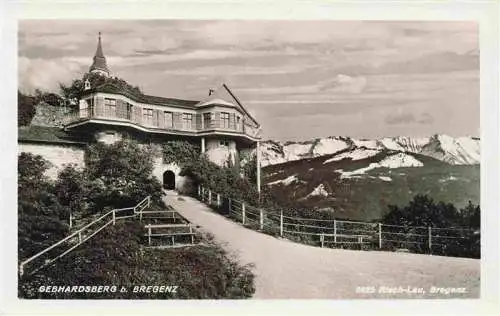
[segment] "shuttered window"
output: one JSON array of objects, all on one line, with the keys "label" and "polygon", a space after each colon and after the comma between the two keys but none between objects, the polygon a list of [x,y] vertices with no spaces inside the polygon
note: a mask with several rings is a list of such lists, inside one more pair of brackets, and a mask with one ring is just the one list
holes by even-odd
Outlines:
[{"label": "shuttered window", "polygon": [[212,121],[214,117],[213,113],[204,113],[203,116],[203,128],[207,129],[212,127]]},{"label": "shuttered window", "polygon": [[230,127],[230,114],[226,112],[221,112],[221,128],[229,129]]},{"label": "shuttered window", "polygon": [[133,116],[132,114],[133,112],[133,105],[129,103],[126,104],[127,108],[127,112],[126,117],[128,120],[131,120]]},{"label": "shuttered window", "polygon": [[190,113],[183,113],[182,116],[182,123],[183,129],[193,129],[193,115]]},{"label": "shuttered window", "polygon": [[146,109],[146,107],[143,111],[143,118],[144,116],[143,123],[145,125],[153,125],[153,109]]},{"label": "shuttered window", "polygon": [[165,128],[173,128],[173,113],[171,112],[165,111],[164,114],[164,124]]},{"label": "shuttered window", "polygon": [[116,99],[106,98],[105,97],[104,108],[104,116],[107,117],[116,117]]}]

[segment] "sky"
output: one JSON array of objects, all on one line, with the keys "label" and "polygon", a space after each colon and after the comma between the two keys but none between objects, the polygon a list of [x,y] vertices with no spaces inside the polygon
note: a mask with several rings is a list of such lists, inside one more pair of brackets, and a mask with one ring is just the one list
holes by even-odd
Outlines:
[{"label": "sky", "polygon": [[454,136],[479,136],[479,58],[478,25],[474,22],[354,21],[316,21],[154,20],[131,21],[121,20],[25,20],[19,22],[19,87],[24,92],[33,92],[35,88],[57,92],[59,82],[68,83],[87,72],[96,49],[98,31],[102,32],[103,50],[112,74],[140,87],[145,94],[193,100],[206,99],[209,90],[226,83],[239,99],[261,124],[263,139],[286,140],[302,140],[331,136],[347,136],[359,138],[374,138],[396,136],[427,136],[438,133]]}]

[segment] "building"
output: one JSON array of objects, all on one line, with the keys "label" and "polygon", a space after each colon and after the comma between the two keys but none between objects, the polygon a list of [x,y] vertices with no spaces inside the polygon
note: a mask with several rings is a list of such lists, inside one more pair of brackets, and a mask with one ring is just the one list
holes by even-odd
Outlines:
[{"label": "building", "polygon": [[[112,143],[124,138],[131,138],[153,145],[158,145],[171,140],[183,140],[199,144],[202,153],[207,155],[208,159],[219,165],[231,162],[237,165],[242,155],[248,154],[260,145],[260,125],[244,106],[227,85],[223,84],[216,90],[210,89],[205,99],[200,101],[175,99],[148,95],[132,91],[108,82],[93,87],[86,79],[84,90],[78,103],[78,111],[65,114],[63,127],[39,127],[21,128],[19,134],[20,151],[29,151],[44,156],[56,166],[51,175],[66,163],[73,162],[77,164],[83,164],[82,144],[96,142]],[[153,174],[163,181],[164,186],[169,189],[180,189],[187,180],[179,175],[180,167],[176,164],[165,164],[159,154],[155,159],[155,168]],[[89,73],[107,78],[111,75],[102,47],[100,32],[97,47]],[[258,165],[257,169],[258,181],[257,185],[260,191],[260,155],[257,149]],[[40,133],[52,134],[50,137],[39,137]]]}]

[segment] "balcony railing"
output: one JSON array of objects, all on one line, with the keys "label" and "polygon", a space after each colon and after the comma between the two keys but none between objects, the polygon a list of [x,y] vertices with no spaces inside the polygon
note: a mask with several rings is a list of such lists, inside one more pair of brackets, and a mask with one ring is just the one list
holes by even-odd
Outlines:
[{"label": "balcony railing", "polygon": [[88,119],[100,119],[118,122],[126,122],[133,123],[151,129],[176,132],[190,132],[194,133],[207,131],[240,133],[252,137],[258,137],[258,130],[242,121],[229,123],[220,119],[202,120],[197,120],[195,114],[190,121],[182,118],[181,112],[179,117],[169,117],[168,121],[164,118],[156,114],[152,116],[144,115],[145,111],[131,110],[121,110],[117,107],[98,104],[91,107],[82,108],[70,114],[67,120],[68,124]]}]

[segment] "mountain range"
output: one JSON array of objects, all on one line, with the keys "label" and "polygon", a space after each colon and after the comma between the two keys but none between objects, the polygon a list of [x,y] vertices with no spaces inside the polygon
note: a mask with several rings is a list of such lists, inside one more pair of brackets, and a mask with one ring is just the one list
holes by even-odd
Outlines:
[{"label": "mountain range", "polygon": [[262,162],[262,166],[273,165],[306,158],[313,158],[347,151],[352,153],[354,159],[355,155],[366,156],[370,156],[385,150],[389,150],[420,154],[432,157],[450,164],[457,165],[471,165],[480,163],[480,139],[473,137],[453,137],[441,134],[437,134],[429,137],[401,137],[383,138],[371,140],[365,139],[358,139],[347,137],[330,137],[301,142],[286,142],[266,141],[261,144]]},{"label": "mountain range", "polygon": [[403,137],[384,138],[373,140],[356,139],[347,137],[331,137],[302,142],[290,142],[284,143],[269,141],[262,143],[263,184],[280,203],[291,207],[333,212],[340,218],[363,220],[378,220],[388,211],[388,205],[405,205],[417,194],[426,194],[438,201],[452,203],[459,208],[463,207],[470,201],[479,205],[480,161],[480,139],[470,137],[453,137],[445,135],[435,135],[430,137],[421,138]]}]

